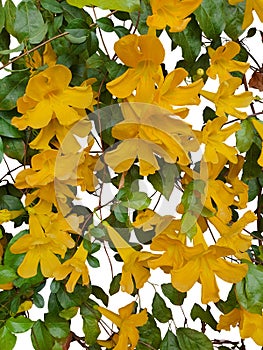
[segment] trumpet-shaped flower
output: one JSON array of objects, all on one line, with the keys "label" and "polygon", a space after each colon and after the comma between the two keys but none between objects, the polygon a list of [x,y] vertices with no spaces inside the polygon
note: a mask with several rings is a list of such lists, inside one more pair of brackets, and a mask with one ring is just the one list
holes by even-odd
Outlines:
[{"label": "trumpet-shaped flower", "polygon": [[80,277],[82,277],[82,285],[89,285],[89,276],[88,269],[86,264],[86,260],[88,255],[88,251],[84,248],[83,244],[81,244],[74,255],[69,259],[67,260],[54,271],[53,275],[56,280],[63,280],[67,275],[71,275],[70,276],[66,284],[66,289],[69,293],[73,292],[76,284]]},{"label": "trumpet-shaped flower", "polygon": [[185,86],[177,86],[188,76],[188,72],[182,68],[177,68],[167,75],[164,80],[160,80],[158,87],[155,91],[153,102],[161,107],[165,108],[175,114],[185,118],[188,113],[188,109],[186,108],[174,109],[173,106],[196,105],[200,104],[200,99],[198,95],[204,84],[202,80],[200,79],[193,83]]},{"label": "trumpet-shaped flower", "polygon": [[211,66],[206,70],[207,75],[213,79],[218,75],[220,82],[230,79],[232,76],[230,72],[238,71],[244,74],[250,66],[248,62],[241,62],[233,59],[240,51],[240,47],[238,43],[231,41],[222,46],[219,47],[215,50],[208,46],[208,51],[211,61]]},{"label": "trumpet-shaped flower", "polygon": [[138,327],[142,326],[146,323],[148,318],[146,309],[142,310],[139,314],[132,314],[134,307],[134,302],[131,303],[119,309],[119,315],[103,307],[98,306],[98,311],[103,315],[114,323],[119,329],[119,331],[116,345],[114,346],[113,350],[124,350],[128,349],[130,350],[134,350],[139,340],[139,332],[137,328]]},{"label": "trumpet-shaped flower", "polygon": [[75,244],[74,240],[70,236],[67,232],[70,228],[61,214],[57,214],[51,213],[47,214],[37,213],[34,208],[28,208],[29,214],[29,221],[30,233],[25,235],[20,238],[10,247],[10,251],[14,254],[26,253],[24,258],[17,271],[20,276],[24,278],[29,278],[36,275],[38,266],[40,264],[42,274],[46,277],[53,277],[53,272],[59,267],[60,263],[57,254],[63,258],[68,248],[73,248]]},{"label": "trumpet-shaped flower", "polygon": [[19,113],[23,114],[22,117],[14,117],[11,123],[21,130],[25,129],[28,126],[38,129],[47,126],[52,119],[56,118],[61,125],[67,126],[83,118],[83,116],[77,112],[76,108],[83,109],[92,107],[93,101],[93,94],[91,86],[69,87],[72,75],[69,69],[62,65],[55,65],[35,75],[30,79],[26,88],[25,95],[19,98],[17,102],[17,108]]},{"label": "trumpet-shaped flower", "polygon": [[247,211],[241,218],[235,222],[229,225],[227,225],[220,220],[217,216],[213,216],[207,219],[214,225],[222,237],[217,240],[217,245],[227,247],[233,249],[237,258],[241,259],[241,258],[249,260],[249,256],[245,252],[250,248],[252,240],[252,236],[242,233],[242,230],[250,223],[256,220],[256,215],[250,211]]},{"label": "trumpet-shaped flower", "polygon": [[263,315],[248,312],[248,311],[241,307],[240,309],[236,308],[224,315],[221,315],[217,327],[218,331],[223,329],[229,331],[231,326],[235,327],[238,324],[240,335],[242,339],[248,338],[252,338],[257,345],[263,346],[263,340],[262,336],[263,330]]},{"label": "trumpet-shaped flower", "polygon": [[200,253],[191,257],[185,265],[177,270],[171,270],[172,283],[175,288],[182,292],[186,292],[191,289],[194,284],[199,280],[202,285],[202,303],[217,302],[219,299],[219,290],[216,282],[215,275],[227,282],[232,283],[238,283],[246,274],[249,267],[245,264],[236,264],[228,262],[221,258],[232,254],[235,252],[229,248],[213,245],[206,249],[203,246],[203,251]]},{"label": "trumpet-shaped flower", "polygon": [[[263,1],[261,0],[246,0],[246,4],[243,22],[242,27],[243,30],[250,26],[252,24],[253,20],[253,15],[252,13],[254,9],[262,23],[263,21]],[[235,5],[243,1],[241,0],[228,0],[230,5]]]},{"label": "trumpet-shaped flower", "polygon": [[237,95],[234,95],[235,90],[239,87],[241,83],[241,78],[233,77],[229,79],[222,82],[219,87],[217,92],[215,93],[209,91],[201,90],[200,94],[210,101],[214,103],[216,108],[216,115],[222,117],[228,114],[232,116],[240,119],[244,119],[247,117],[247,113],[238,110],[238,108],[243,108],[248,107],[253,100],[253,94],[247,91]]},{"label": "trumpet-shaped flower", "polygon": [[203,0],[168,0],[164,1],[158,0],[150,0],[150,3],[152,10],[153,15],[147,17],[147,24],[149,27],[153,27],[157,29],[164,29],[167,25],[170,27],[169,32],[180,32],[184,30],[191,19],[192,18],[187,17],[192,13],[198,8],[202,1]]},{"label": "trumpet-shaped flower", "polygon": [[148,265],[153,269],[155,269],[159,267],[163,269],[164,272],[168,273],[172,273],[172,270],[176,270],[180,268],[184,265],[191,255],[197,254],[201,252],[200,246],[193,247],[187,247],[184,243],[185,235],[177,236],[176,238],[175,233],[173,238],[168,235],[164,233],[161,233],[153,238],[151,245],[151,249],[155,251],[161,251],[163,252],[161,256],[156,256],[156,259],[149,261]]},{"label": "trumpet-shaped flower", "polygon": [[115,51],[118,56],[123,62],[123,63],[129,67],[127,71],[123,74],[107,84],[107,89],[114,95],[120,98],[125,98],[131,95],[136,88],[136,100],[139,102],[147,102],[151,103],[155,89],[155,84],[163,77],[160,65],[164,58],[164,49],[159,39],[153,35],[144,35],[138,36],[134,34],[130,34],[125,36],[116,42],[114,46]]},{"label": "trumpet-shaped flower", "polygon": [[200,143],[204,143],[206,145],[205,148],[204,157],[205,161],[215,164],[219,162],[219,154],[223,155],[233,163],[237,163],[237,150],[233,147],[226,145],[224,142],[227,138],[238,130],[239,130],[240,126],[237,122],[223,129],[221,129],[223,125],[228,119],[224,116],[215,118],[214,120],[209,120],[205,126],[202,131],[196,131],[196,135]]},{"label": "trumpet-shaped flower", "polygon": [[148,261],[154,257],[154,255],[150,253],[137,251],[130,246],[119,234],[116,230],[109,226],[106,226],[110,238],[121,257],[123,261],[122,275],[120,283],[122,290],[130,294],[134,291],[134,286],[133,279],[134,277],[135,284],[138,289],[142,288],[144,284],[150,277],[150,273],[148,265]]},{"label": "trumpet-shaped flower", "polygon": [[54,181],[55,173],[55,166],[56,158],[58,154],[58,150],[47,150],[43,152],[33,156],[31,162],[32,168],[23,170],[17,175],[16,182],[16,188],[25,188],[27,187],[32,188],[40,186],[44,186]]},{"label": "trumpet-shaped flower", "polygon": [[105,160],[115,171],[122,172],[129,169],[137,157],[139,158],[140,170],[140,175],[147,175],[155,172],[159,167],[155,154],[164,158],[166,162],[173,163],[177,162],[186,165],[190,162],[188,151],[197,150],[199,146],[189,125],[180,120],[170,117],[166,111],[156,106],[142,104],[125,104],[124,121],[119,123],[112,128],[112,135],[116,138],[124,141],[115,149],[106,153]]}]

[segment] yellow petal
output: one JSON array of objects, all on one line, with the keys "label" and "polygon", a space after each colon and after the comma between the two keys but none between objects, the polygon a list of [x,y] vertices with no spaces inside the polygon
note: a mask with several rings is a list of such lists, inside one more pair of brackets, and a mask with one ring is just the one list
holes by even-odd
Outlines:
[{"label": "yellow petal", "polygon": [[171,276],[172,278],[171,280],[173,287],[182,292],[186,292],[191,289],[198,279],[200,274],[200,260],[198,259],[193,259],[188,262],[181,268],[177,270],[171,270]]}]

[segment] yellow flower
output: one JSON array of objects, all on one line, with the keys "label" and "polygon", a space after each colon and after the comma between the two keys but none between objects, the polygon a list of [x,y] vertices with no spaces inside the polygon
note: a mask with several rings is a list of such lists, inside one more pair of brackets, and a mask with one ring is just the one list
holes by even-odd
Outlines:
[{"label": "yellow flower", "polygon": [[51,67],[50,67],[31,78],[28,83],[26,90],[25,95],[19,98],[17,102],[17,108],[19,113],[23,114],[21,118],[15,117],[12,120],[12,124],[21,130],[25,129],[28,126],[38,129],[47,126],[53,118],[58,119],[59,123],[66,126],[72,124],[84,117],[78,113],[75,108],[85,109],[93,105],[93,94],[91,86],[69,87],[72,75],[69,69],[62,65],[56,65]]},{"label": "yellow flower", "polygon": [[70,229],[61,214],[48,213],[48,214],[37,213],[34,208],[28,208],[29,214],[29,221],[30,233],[25,235],[20,238],[10,247],[10,251],[14,254],[19,254],[26,253],[24,258],[17,271],[20,276],[24,278],[29,278],[35,276],[37,273],[38,265],[40,264],[42,274],[46,277],[53,277],[53,272],[59,267],[60,262],[56,254],[60,255],[63,259],[68,248],[73,248],[75,244],[74,240],[70,236],[67,232]]},{"label": "yellow flower", "polygon": [[122,275],[120,283],[122,290],[130,294],[134,291],[134,284],[132,278],[134,278],[135,284],[138,289],[142,288],[144,284],[150,277],[150,272],[148,266],[148,260],[155,256],[150,253],[137,251],[130,246],[119,234],[116,230],[109,226],[106,226],[109,236],[123,261]]},{"label": "yellow flower", "polygon": [[[243,22],[242,27],[243,30],[250,26],[252,24],[253,20],[253,18],[252,11],[255,10],[262,23],[263,21],[263,1],[261,0],[246,0],[246,5],[245,9],[244,18]],[[244,0],[229,0],[229,4],[231,5],[235,5]]]},{"label": "yellow flower", "polygon": [[229,163],[229,171],[225,178],[228,183],[232,186],[232,189],[235,195],[235,200],[233,204],[239,208],[240,209],[246,208],[248,200],[248,185],[243,182],[239,177],[239,174],[243,168],[244,161],[244,157],[240,155],[238,155],[238,160],[237,164]]},{"label": "yellow flower", "polygon": [[25,188],[27,187],[32,188],[40,186],[44,186],[54,181],[55,173],[55,166],[56,158],[58,154],[58,150],[47,150],[33,156],[31,162],[32,168],[23,170],[17,175],[16,182],[15,184],[17,188]]},{"label": "yellow flower", "polygon": [[221,315],[217,327],[218,331],[223,329],[229,331],[231,326],[235,327],[238,324],[240,335],[242,339],[248,338],[252,338],[257,345],[263,346],[263,340],[262,336],[263,330],[263,315],[248,312],[248,311],[242,308],[239,309],[235,308],[232,311],[224,315]]},{"label": "yellow flower", "polygon": [[163,77],[160,65],[164,58],[164,49],[159,39],[153,35],[144,35],[138,36],[134,34],[130,34],[125,36],[116,42],[114,46],[115,51],[118,56],[126,66],[131,67],[123,74],[107,84],[107,88],[110,92],[112,94],[120,98],[125,98],[131,95],[136,88],[136,100],[139,102],[151,102],[155,91],[155,84]]},{"label": "yellow flower", "polygon": [[142,310],[139,314],[132,314],[134,307],[134,302],[131,303],[119,309],[119,315],[103,307],[98,306],[98,311],[103,315],[114,323],[119,328],[118,339],[116,344],[112,350],[124,350],[128,349],[130,350],[134,350],[139,340],[139,332],[137,328],[138,327],[142,326],[146,323],[148,318],[146,309]]},{"label": "yellow flower", "polygon": [[53,49],[51,43],[47,43],[44,50],[42,56],[37,49],[34,51],[32,56],[28,55],[27,57],[26,55],[26,66],[30,68],[31,72],[31,73],[42,66],[46,65],[50,67],[55,65],[57,60],[57,58],[56,54]]},{"label": "yellow flower", "polygon": [[192,151],[197,150],[199,146],[190,126],[182,121],[171,117],[169,112],[156,106],[145,104],[126,103],[124,107],[124,120],[113,127],[112,132],[113,137],[120,140],[125,140],[112,151],[108,151],[105,155],[105,161],[117,172],[122,172],[128,170],[138,156],[140,167],[140,174],[144,176],[155,172],[159,167],[155,154],[164,158],[166,162],[173,163],[177,162],[186,165],[191,162],[187,151]]},{"label": "yellow flower", "polygon": [[257,161],[260,166],[263,167],[263,124],[262,122],[258,120],[253,118],[252,121],[253,124],[260,137],[262,141],[262,144],[261,153]]},{"label": "yellow flower", "polygon": [[76,284],[80,277],[82,277],[82,285],[89,285],[89,275],[87,266],[86,261],[88,253],[84,247],[82,243],[77,250],[73,257],[67,260],[54,271],[53,275],[56,280],[63,280],[67,275],[71,275],[70,276],[66,284],[66,289],[69,293],[73,292]]},{"label": "yellow flower", "polygon": [[175,114],[185,118],[189,111],[187,108],[175,109],[171,106],[197,105],[200,103],[200,99],[198,95],[204,84],[202,80],[200,79],[193,83],[185,86],[177,86],[188,76],[188,72],[182,68],[177,68],[167,75],[164,80],[161,80],[158,87],[155,91],[153,103],[158,105],[169,110]]},{"label": "yellow flower", "polygon": [[94,173],[98,168],[99,162],[99,156],[97,155],[94,156],[90,155],[90,151],[93,145],[93,140],[92,140],[87,147],[83,150],[79,164],[77,168],[77,177],[78,179],[77,184],[80,185],[82,191],[91,191],[89,192],[95,191],[95,188],[98,183],[98,181]]},{"label": "yellow flower", "polygon": [[10,283],[0,284],[0,290],[9,290],[13,289],[14,286],[12,282],[8,282]]},{"label": "yellow flower", "polygon": [[239,123],[235,123],[221,130],[222,126],[228,119],[224,116],[215,118],[214,120],[209,120],[205,126],[202,131],[195,131],[196,135],[200,143],[205,143],[204,159],[206,162],[210,162],[214,164],[219,163],[219,154],[223,155],[233,163],[237,163],[238,160],[236,155],[238,151],[233,147],[226,145],[224,142],[228,137],[240,129]]},{"label": "yellow flower", "polygon": [[210,101],[214,103],[216,108],[216,115],[222,117],[228,114],[232,116],[240,119],[244,119],[247,117],[247,113],[238,110],[237,108],[241,108],[248,107],[253,100],[253,94],[247,91],[237,95],[234,95],[235,90],[239,87],[242,81],[238,77],[233,77],[229,79],[222,82],[219,87],[217,92],[215,93],[209,91],[201,90],[200,94]]},{"label": "yellow flower", "polygon": [[166,273],[171,273],[172,270],[176,270],[184,266],[184,264],[192,254],[200,252],[200,247],[188,247],[184,244],[185,239],[185,235],[175,235],[175,231],[172,237],[164,233],[168,231],[173,227],[167,227],[166,230],[154,237],[151,244],[151,249],[155,251],[163,251],[162,255],[156,256],[156,259],[149,261],[148,265],[150,268],[155,269],[159,267]]},{"label": "yellow flower", "polygon": [[191,18],[187,17],[198,8],[202,1],[203,0],[168,0],[164,1],[156,0],[150,0],[153,15],[147,17],[147,24],[149,27],[153,27],[157,29],[164,29],[167,25],[170,27],[169,32],[180,32],[184,30]]},{"label": "yellow flower", "polygon": [[[246,274],[249,267],[245,264],[236,264],[228,262],[221,258],[229,255],[233,255],[234,251],[228,248],[213,245],[206,249],[203,246],[203,251],[200,253],[191,257],[187,263],[182,267],[176,270],[171,270],[172,283],[175,288],[182,292],[186,292],[191,289],[194,284],[198,281],[200,281],[202,288],[202,303],[205,304],[211,302],[217,302],[219,299],[219,290],[216,281],[215,274],[226,282],[233,283],[238,283]],[[199,247],[197,246],[193,248]]]},{"label": "yellow flower", "polygon": [[250,65],[249,63],[241,62],[232,59],[240,52],[240,47],[238,43],[231,41],[222,46],[219,47],[215,50],[208,46],[208,51],[211,61],[211,66],[206,70],[207,75],[213,79],[218,75],[220,82],[230,79],[232,76],[230,72],[238,71],[244,73],[246,72]]},{"label": "yellow flower", "polygon": [[5,222],[8,222],[16,218],[25,212],[24,209],[16,210],[14,210],[10,211],[6,209],[2,209],[1,211],[0,209],[0,225]]},{"label": "yellow flower", "polygon": [[235,252],[235,256],[240,259],[249,259],[248,253],[245,253],[251,245],[252,240],[252,236],[243,234],[241,232],[246,226],[248,224],[256,220],[256,215],[250,211],[247,211],[241,218],[235,222],[231,224],[227,225],[220,220],[217,216],[213,216],[207,219],[214,225],[222,237],[217,240],[217,245],[227,247],[233,249]]}]

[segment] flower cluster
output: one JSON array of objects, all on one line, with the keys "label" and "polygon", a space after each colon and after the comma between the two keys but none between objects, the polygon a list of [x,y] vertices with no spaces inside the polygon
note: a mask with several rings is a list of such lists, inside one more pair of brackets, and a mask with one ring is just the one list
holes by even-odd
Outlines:
[{"label": "flower cluster", "polygon": [[[164,29],[180,43],[182,33],[196,20],[207,4],[202,4],[202,0],[148,0],[148,13],[138,33],[111,27],[111,21],[108,17],[90,25],[89,20],[75,19],[68,25],[64,47],[72,44],[77,53],[72,62],[66,65],[59,45],[56,54],[49,41],[42,52],[37,50],[23,61],[30,77],[24,91],[17,100],[8,129],[9,133],[23,134],[28,142],[22,170],[16,176],[13,187],[6,191],[21,191],[22,202],[11,209],[9,192],[0,209],[0,225],[13,220],[18,227],[24,219],[30,229],[23,231],[8,244],[4,238],[0,238],[0,259],[4,261],[18,256],[19,262],[11,272],[11,282],[0,284],[1,289],[9,291],[22,285],[21,279],[28,281],[52,279],[52,297],[57,298],[65,310],[59,310],[59,317],[70,320],[79,310],[85,321],[83,327],[88,345],[116,350],[135,350],[141,338],[141,333],[152,323],[146,309],[132,301],[116,313],[107,308],[108,296],[99,286],[93,285],[91,269],[99,266],[98,260],[94,255],[103,243],[108,259],[114,250],[116,260],[121,262],[121,272],[115,278],[111,262],[112,273],[111,296],[118,288],[130,298],[138,294],[151,279],[151,274],[157,269],[171,280],[170,286],[176,295],[185,295],[197,282],[201,287],[201,302],[205,304],[221,302],[217,278],[229,284],[243,283],[255,258],[252,253],[253,237],[245,228],[256,220],[262,226],[262,217],[247,209],[248,202],[263,185],[260,169],[263,165],[263,125],[255,112],[249,116],[246,109],[255,99],[247,87],[242,91],[244,76],[250,67],[249,63],[237,60],[242,46],[231,39],[225,43],[213,41],[206,47],[206,65],[201,67],[202,55],[197,60],[199,74],[193,74],[191,65],[187,60],[180,62],[168,73],[164,68],[165,50],[158,32]],[[262,347],[262,314],[246,309],[237,292],[235,305],[221,316],[216,330],[227,329],[238,324],[242,338],[250,337]],[[118,33],[120,38],[114,44],[115,55],[111,60],[100,50],[93,52],[92,45],[88,45],[88,53],[84,60],[80,52],[84,41],[93,37],[97,27]],[[251,189],[252,176],[242,180],[244,166],[251,167],[242,152],[249,151],[253,141],[257,148],[255,153],[257,177]],[[261,0],[246,0],[243,29],[251,25],[253,9],[263,22]],[[169,200],[175,188],[180,190],[178,204],[172,203],[174,215],[164,215],[158,210],[161,198]],[[198,128],[190,122],[200,102],[209,102],[211,115],[204,114],[204,125]],[[97,340],[100,333],[99,322],[104,326],[103,315],[117,327],[110,329],[108,340]],[[244,128],[254,140],[238,147],[229,142],[229,138],[244,136]],[[30,290],[28,300],[22,300],[14,315],[27,311],[32,306]],[[114,198],[104,204],[104,185],[110,183],[114,188]],[[97,296],[106,307],[99,306],[93,299],[83,301],[78,293],[79,287],[84,294]],[[54,346],[68,348],[73,332],[67,337],[61,336]],[[151,196],[139,189],[143,180],[157,191]],[[80,204],[80,192],[97,202]],[[105,113],[103,106],[118,106],[117,112]],[[65,13],[64,3],[56,2],[56,12]],[[206,88],[210,79],[214,79],[215,93]],[[53,5],[47,1],[45,11],[52,11]],[[124,16],[123,11],[114,11],[110,15]],[[229,7],[241,1],[229,0]],[[157,192],[160,196],[156,203],[152,200]],[[57,26],[61,16],[56,14]],[[239,218],[239,210],[245,210]],[[98,67],[99,75],[94,73]]]}]

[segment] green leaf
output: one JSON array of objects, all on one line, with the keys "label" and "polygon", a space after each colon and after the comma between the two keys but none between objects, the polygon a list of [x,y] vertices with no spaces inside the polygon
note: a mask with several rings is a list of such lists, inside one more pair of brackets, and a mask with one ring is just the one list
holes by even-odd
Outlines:
[{"label": "green leaf", "polygon": [[7,320],[6,325],[10,332],[15,333],[22,333],[27,331],[33,327],[34,321],[32,321],[28,318],[24,316],[18,316],[16,317],[11,317]]},{"label": "green leaf", "polygon": [[216,118],[217,116],[214,110],[208,106],[206,107],[205,108],[203,112],[203,119],[204,123],[207,123],[208,120],[212,120]]},{"label": "green leaf", "polygon": [[239,308],[239,305],[236,298],[235,288],[234,284],[229,293],[226,301],[220,300],[219,301],[215,303],[216,307],[223,313],[225,314],[230,312],[231,311],[235,308]]},{"label": "green leaf", "polygon": [[106,231],[104,227],[101,227],[97,226],[95,227],[91,227],[89,231],[92,236],[98,239],[101,238],[105,237]]},{"label": "green leaf", "polygon": [[0,349],[7,350],[12,350],[15,346],[16,342],[16,338],[17,339],[15,335],[11,333],[9,329],[5,326],[0,329]]},{"label": "green leaf", "polygon": [[50,333],[48,331],[43,321],[39,320],[37,320],[33,326],[31,330],[31,339],[33,346],[36,350],[43,350],[52,349],[52,348],[54,344],[54,340]]},{"label": "green leaf", "polygon": [[16,107],[17,99],[24,94],[25,90],[28,80],[29,76],[27,72],[17,72],[7,76],[2,79],[1,78],[0,91],[0,110],[11,110],[15,108]]},{"label": "green leaf", "polygon": [[67,0],[67,1],[70,5],[79,7],[81,8],[85,6],[96,6],[102,9],[118,10],[121,11],[130,12],[135,11],[140,9],[140,1],[138,0],[128,0],[130,1],[122,0],[90,0],[92,1],[86,0]]},{"label": "green leaf", "polygon": [[0,199],[0,209],[17,210],[24,208],[19,198],[9,195],[3,195]]},{"label": "green leaf", "polygon": [[5,13],[2,3],[2,1],[0,1],[0,32],[1,32],[5,25]]},{"label": "green leaf", "polygon": [[250,312],[255,313],[262,314],[263,302],[263,287],[262,289],[263,281],[263,267],[260,265],[255,265],[249,262],[247,262],[249,268],[247,274],[243,280],[236,284],[236,292],[237,298],[241,306]]},{"label": "green leaf", "polygon": [[244,181],[260,176],[260,175],[262,171],[261,167],[258,165],[257,160],[259,158],[260,154],[260,150],[256,145],[254,142],[246,154],[245,162],[243,167],[243,171],[242,180]]},{"label": "green leaf", "polygon": [[211,308],[208,304],[206,310],[203,310],[201,306],[195,303],[191,311],[191,317],[193,320],[194,321],[198,318],[202,321],[209,325],[212,329],[216,331],[217,330],[216,325],[217,327],[217,323],[210,311]]},{"label": "green leaf", "polygon": [[233,6],[230,5],[228,1],[225,1],[224,4],[222,13],[225,21],[225,28],[224,30],[227,35],[235,42],[238,38],[244,31],[242,28],[242,25],[244,16],[245,2],[242,2]]},{"label": "green leaf", "polygon": [[96,22],[99,27],[100,28],[104,31],[106,32],[110,32],[114,31],[114,25],[113,21],[109,18],[103,17],[104,18],[97,19]]},{"label": "green leaf", "polygon": [[59,302],[64,309],[71,308],[69,307],[79,306],[87,300],[91,292],[91,287],[87,286],[83,286],[79,284],[78,283],[75,287],[75,288],[73,293],[67,293],[64,286],[62,285],[61,285],[59,290],[56,294]]},{"label": "green leaf", "polygon": [[33,297],[33,301],[34,305],[38,308],[43,308],[45,304],[45,301],[42,295],[38,293],[35,293]]},{"label": "green leaf", "polygon": [[49,332],[53,337],[61,339],[62,338],[64,338],[68,336],[70,332],[69,321],[65,320],[65,319],[58,316],[59,315],[52,314],[48,313],[50,314],[45,314],[45,324]]},{"label": "green leaf", "polygon": [[98,323],[98,322],[100,318],[100,313],[92,307],[98,304],[89,300],[87,304],[87,306],[81,306],[80,312],[82,316],[83,320],[83,331],[85,335],[85,340],[88,345],[92,345],[96,342],[97,338],[100,333],[100,329]]},{"label": "green leaf", "polygon": [[4,64],[8,63],[9,57],[10,56],[1,54],[1,52],[9,49],[10,43],[10,34],[6,31],[5,27],[0,34],[0,61]]},{"label": "green leaf", "polygon": [[162,160],[161,160],[159,161],[158,161],[160,168],[161,169],[153,174],[149,174],[147,178],[154,188],[156,190],[163,194],[168,201],[174,188],[175,182],[175,180],[179,175],[177,166],[174,164],[169,164]]},{"label": "green leaf", "polygon": [[162,284],[161,287],[163,294],[169,299],[172,304],[177,305],[182,305],[187,295],[187,293],[180,292],[176,289],[173,287],[171,283],[166,283],[168,284]]},{"label": "green leaf", "polygon": [[41,42],[44,38],[47,32],[47,25],[44,21],[41,12],[37,8],[33,0],[22,0],[18,5],[16,12],[16,17],[14,27],[15,33],[16,31],[16,36],[20,42],[27,40],[32,44],[37,44]]},{"label": "green leaf", "polygon": [[254,140],[254,129],[253,125],[250,120],[251,119],[246,119],[241,122],[241,128],[236,133],[236,145],[238,149],[241,153],[246,152],[249,150]]},{"label": "green leaf", "polygon": [[223,14],[224,0],[217,0],[216,2],[213,0],[203,0],[199,7],[195,11],[194,13],[198,22],[199,22],[200,27],[208,38],[215,39],[221,34],[225,27],[225,20]]},{"label": "green leaf", "polygon": [[164,338],[161,343],[160,348],[160,350],[181,350],[181,347],[180,349],[178,341],[175,335],[169,330],[168,330]]},{"label": "green leaf", "polygon": [[256,198],[258,195],[261,188],[259,184],[258,178],[252,178],[252,179],[244,181],[248,186],[249,187],[248,192],[248,200],[249,202]]},{"label": "green leaf", "polygon": [[95,54],[99,47],[99,42],[96,33],[95,33],[92,31],[90,31],[87,40],[87,46],[88,52],[90,56],[94,54]]},{"label": "green leaf", "polygon": [[151,202],[151,200],[147,195],[146,193],[142,192],[133,192],[127,201],[123,201],[122,204],[122,205],[126,207],[131,208],[138,210],[142,210],[148,208]]},{"label": "green leaf", "polygon": [[62,13],[63,11],[63,10],[59,2],[52,0],[41,0],[41,6],[45,9],[53,13]]},{"label": "green leaf", "polygon": [[153,299],[152,308],[153,316],[160,322],[165,323],[169,321],[172,317],[172,313],[170,309],[166,306],[165,302],[162,298],[158,293],[155,293],[155,295]]},{"label": "green leaf", "polygon": [[137,27],[139,33],[142,34],[147,34],[149,28],[146,22],[148,16],[152,15],[152,11],[151,6],[148,0],[142,0],[140,6],[142,7],[137,11],[133,11],[135,12],[130,13],[130,17],[134,26]]},{"label": "green leaf", "polygon": [[106,307],[108,306],[109,297],[108,296],[101,287],[94,285],[92,285],[92,293],[96,298],[101,300]]},{"label": "green leaf", "polygon": [[8,266],[0,265],[0,284],[3,284],[8,283],[13,281],[18,277],[15,271],[12,267]]},{"label": "green leaf", "polygon": [[113,28],[115,33],[116,33],[119,38],[120,38],[124,36],[129,35],[130,33],[128,29],[122,26],[116,26]]},{"label": "green leaf", "polygon": [[192,240],[195,235],[196,235],[197,231],[197,227],[196,225],[197,221],[197,217],[190,212],[191,211],[186,211],[183,215],[181,221],[181,231],[184,235],[185,234]]},{"label": "green leaf", "polygon": [[212,343],[206,335],[193,329],[187,328],[178,328],[176,332],[177,337],[180,348],[184,350],[213,350],[213,347]]},{"label": "green leaf", "polygon": [[76,316],[76,315],[78,312],[79,308],[77,307],[70,307],[72,308],[64,309],[60,312],[59,311],[59,316],[67,320],[69,320]]},{"label": "green leaf", "polygon": [[5,27],[8,32],[9,33],[13,36],[16,36],[14,26],[16,15],[16,7],[12,0],[6,0],[4,5],[5,19]]},{"label": "green leaf", "polygon": [[23,140],[22,139],[8,138],[3,138],[4,144],[4,153],[9,157],[17,160],[21,162],[22,164],[25,154],[25,144]]},{"label": "green leaf", "polygon": [[158,350],[161,342],[161,334],[160,330],[157,326],[154,317],[150,314],[148,312],[148,320],[146,324],[144,326],[138,327],[139,332],[140,336],[140,341],[142,341],[138,343],[136,347],[136,350],[147,350],[151,347]]},{"label": "green leaf", "polygon": [[0,164],[2,162],[4,155],[4,147],[3,142],[1,136],[0,137]]},{"label": "green leaf", "polygon": [[[23,133],[16,128],[16,127],[11,124],[11,121],[10,112],[4,111],[0,111],[0,135],[3,136],[11,138],[21,138],[23,135]],[[14,115],[13,111],[12,114]]]},{"label": "green leaf", "polygon": [[199,25],[193,16],[191,20],[184,31],[177,33],[168,33],[172,40],[173,44],[175,46],[179,45],[182,49],[183,58],[189,63],[193,63],[195,61],[199,54],[201,49],[201,38],[202,32]]},{"label": "green leaf", "polygon": [[109,293],[110,295],[114,295],[115,294],[119,291],[120,287],[120,282],[122,274],[120,273],[113,277],[113,278],[110,284]]},{"label": "green leaf", "polygon": [[96,268],[100,267],[100,263],[98,259],[95,257],[91,255],[88,255],[87,260],[90,266],[94,268]]},{"label": "green leaf", "polygon": [[127,207],[123,206],[121,203],[113,206],[113,211],[115,216],[118,221],[123,223],[127,222],[129,217],[128,215],[128,211]]}]

